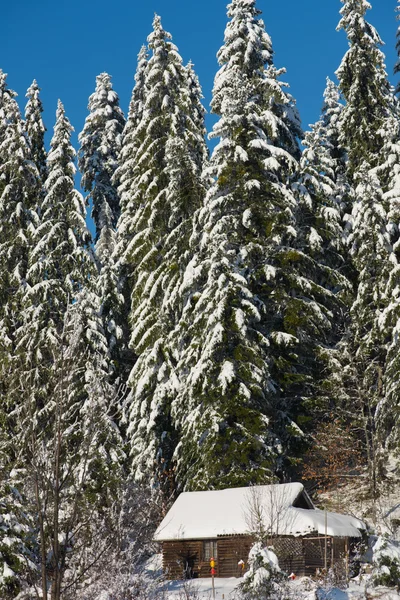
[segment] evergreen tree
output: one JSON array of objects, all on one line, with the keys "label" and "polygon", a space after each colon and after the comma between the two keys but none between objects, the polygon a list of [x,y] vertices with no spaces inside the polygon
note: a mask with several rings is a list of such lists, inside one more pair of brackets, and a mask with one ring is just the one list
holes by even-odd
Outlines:
[{"label": "evergreen tree", "polygon": [[136,156],[138,140],[135,135],[136,129],[142,117],[144,108],[146,91],[145,81],[145,77],[148,61],[148,50],[146,46],[142,46],[138,56],[138,61],[137,70],[135,76],[135,84],[130,103],[127,121],[123,132],[122,145],[120,155],[120,164],[114,178],[119,184],[118,191],[120,195],[121,209],[124,219],[132,193],[132,182],[135,166],[134,157]]},{"label": "evergreen tree", "polygon": [[36,205],[40,191],[38,171],[31,159],[30,149],[24,133],[23,126],[18,106],[15,100],[15,93],[6,88],[6,74],[0,73],[0,271],[2,275],[0,282],[0,370],[0,385],[4,391],[8,383],[8,372],[15,349],[15,333],[21,322],[21,312],[22,300],[26,290],[26,281],[32,232],[37,224],[37,216],[33,209]]},{"label": "evergreen tree", "polygon": [[305,412],[306,401],[310,396],[317,349],[330,327],[330,314],[325,301],[334,294],[313,281],[315,265],[297,246],[297,204],[291,185],[298,171],[300,125],[294,102],[278,78],[283,71],[273,67],[271,43],[254,1],[235,0],[228,7],[229,22],[225,34],[225,43],[218,55],[221,68],[215,79],[212,110],[221,117],[212,134],[220,139],[211,158],[211,171],[215,181],[198,216],[197,251],[187,270],[182,291],[187,299],[181,324],[183,352],[179,367],[182,388],[172,409],[182,433],[176,454],[178,462],[177,479],[180,486],[195,489],[259,482],[270,479],[276,471],[285,472],[285,461],[303,435],[296,421],[298,415]]},{"label": "evergreen tree", "polygon": [[[124,345],[124,334],[123,323],[125,319],[126,308],[124,297],[120,289],[120,281],[118,275],[117,267],[115,263],[116,257],[117,231],[112,227],[103,227],[95,247],[96,256],[100,265],[100,271],[96,281],[96,294],[101,300],[100,313],[102,317],[108,342],[108,346],[112,356],[114,377],[121,376],[121,356]],[[109,204],[105,202],[102,207],[100,218],[103,223],[107,222],[111,223],[112,218],[111,211]]]},{"label": "evergreen tree", "polygon": [[170,40],[171,36],[162,27],[160,18],[156,15],[153,25],[153,32],[148,39],[151,55],[147,62],[146,52],[142,49],[136,82],[122,153],[120,194],[124,208],[118,228],[121,263],[132,289],[130,322],[132,327],[131,346],[138,358],[129,378],[129,423],[128,434],[132,447],[133,469],[138,477],[154,476],[159,484],[167,480],[166,474],[171,467],[170,461],[176,442],[170,411],[172,373],[176,358],[167,340],[179,318],[183,306],[179,290],[185,268],[188,262],[189,237],[192,231],[192,215],[201,203],[205,192],[202,180],[202,167],[207,154],[198,82],[192,71],[190,80],[177,49]]},{"label": "evergreen tree", "polygon": [[347,388],[348,397],[345,403],[350,419],[354,419],[354,407],[358,408],[358,417],[364,439],[370,477],[370,492],[376,496],[379,473],[378,455],[385,433],[379,440],[379,433],[384,431],[384,406],[390,406],[384,399],[387,364],[387,351],[391,338],[391,331],[397,320],[396,293],[398,274],[396,247],[398,238],[397,179],[397,161],[398,111],[385,71],[384,56],[380,49],[382,42],[375,28],[365,20],[366,10],[372,7],[364,0],[343,0],[344,4],[339,28],[346,30],[350,47],[337,72],[342,93],[346,102],[340,121],[340,141],[348,151],[347,173],[353,188],[351,227],[349,238],[349,249],[352,254],[354,267],[353,281],[355,291],[350,310],[351,325],[342,343],[342,354],[347,357],[349,368],[341,370],[345,381],[339,382],[340,387]]},{"label": "evergreen tree", "polygon": [[25,110],[25,130],[29,141],[31,152],[31,156],[39,172],[40,180],[43,186],[47,176],[47,167],[46,162],[47,154],[45,149],[44,138],[46,130],[42,118],[43,107],[39,95],[40,89],[35,79],[28,89],[26,96],[28,99]]},{"label": "evergreen tree", "polygon": [[35,577],[36,563],[34,525],[33,520],[28,512],[26,499],[20,494],[17,488],[10,484],[10,474],[4,470],[4,466],[8,461],[8,457],[1,456],[2,469],[0,487],[1,500],[0,505],[0,523],[1,527],[0,544],[0,589],[1,597],[5,600],[13,600],[21,590],[27,587],[27,582]]},{"label": "evergreen tree", "polygon": [[349,237],[349,242],[358,274],[358,283],[355,300],[351,309],[352,315],[352,328],[356,357],[363,357],[366,362],[363,369],[365,377],[368,377],[369,368],[375,369],[380,367],[384,364],[385,356],[385,346],[381,328],[379,324],[379,315],[384,309],[386,304],[383,283],[389,279],[391,267],[390,257],[392,249],[390,236],[387,230],[388,218],[380,182],[375,170],[369,169],[365,163],[358,173],[359,182],[356,191],[356,201],[353,208],[353,230]]},{"label": "evergreen tree", "polygon": [[[115,369],[119,376],[122,383],[126,384],[135,359],[134,353],[129,347],[130,328],[129,324],[130,298],[132,285],[131,278],[132,274],[130,269],[121,258],[125,248],[126,239],[132,234],[124,230],[129,223],[135,208],[130,202],[132,192],[137,146],[140,142],[136,135],[136,127],[140,121],[143,110],[145,98],[145,86],[144,81],[148,58],[147,46],[143,46],[139,52],[137,70],[135,76],[135,85],[132,93],[127,120],[122,135],[119,163],[113,178],[113,184],[118,186],[121,214],[117,229],[118,233],[116,238],[112,232],[105,232],[105,237],[98,242],[97,253],[109,252],[114,244],[110,260],[104,272],[104,268],[98,284],[104,284],[105,293],[104,298],[103,313],[108,315],[106,328],[109,332],[109,341],[115,363]],[[114,340],[118,338],[118,345]]]},{"label": "evergreen tree", "polygon": [[393,117],[387,120],[381,163],[375,170],[376,175],[381,183],[383,191],[383,202],[387,213],[386,222],[386,231],[391,243],[390,250],[385,269],[381,274],[381,280],[378,285],[383,296],[383,309],[378,313],[377,326],[386,350],[384,363],[382,360],[383,386],[380,396],[377,400],[376,419],[380,442],[389,448],[398,447],[400,441],[398,416],[399,412],[400,400],[397,389],[399,373],[398,350],[398,335],[400,319],[400,266],[399,262],[400,200],[399,194],[400,186],[400,142],[400,124],[397,118]]},{"label": "evergreen tree", "polygon": [[365,160],[372,168],[377,165],[383,141],[381,132],[385,119],[389,117],[392,110],[393,100],[385,69],[384,56],[380,48],[383,43],[376,29],[365,20],[366,11],[372,7],[367,0],[341,0],[344,5],[340,12],[342,17],[337,28],[346,32],[350,46],[337,72],[340,89],[346,102],[340,121],[341,136],[340,141],[348,151],[348,173],[351,180],[356,170]]},{"label": "evergreen tree", "polygon": [[122,337],[122,327],[119,321],[123,312],[123,304],[118,288],[118,280],[113,257],[116,240],[116,226],[120,213],[119,198],[116,184],[113,180],[118,164],[118,158],[121,148],[122,133],[125,125],[125,120],[119,105],[119,97],[112,88],[110,75],[103,73],[96,78],[96,90],[90,97],[88,106],[90,113],[86,120],[84,128],[79,136],[80,146],[78,165],[82,174],[82,186],[93,203],[92,215],[96,229],[96,254],[101,276],[96,280],[98,285],[97,293],[101,300],[101,312],[108,341],[113,356],[115,375],[119,374],[119,347],[116,342]]},{"label": "evergreen tree", "polygon": [[[396,38],[396,49],[398,57],[398,59],[395,64],[394,71],[395,75],[396,74],[400,73],[400,28],[399,26],[397,31]],[[396,87],[396,94],[399,94],[400,90],[400,83],[398,83]],[[396,8],[396,12],[400,13],[400,6],[399,4]],[[400,19],[400,15],[396,15],[398,20]]]},{"label": "evergreen tree", "polygon": [[74,162],[75,152],[70,143],[70,136],[73,129],[66,117],[63,105],[59,102],[55,127],[47,162],[48,168],[48,177],[45,183],[46,194],[42,203],[42,211],[40,223],[35,232],[27,277],[29,285],[24,297],[23,321],[18,329],[17,342],[16,366],[13,377],[16,397],[21,384],[27,387],[26,378],[34,383],[28,387],[32,390],[33,397],[31,401],[45,420],[47,407],[51,404],[51,373],[54,367],[54,356],[60,347],[60,339],[64,326],[64,316],[79,292],[95,273],[95,266],[89,246],[91,239],[85,223],[85,205],[82,197],[74,188],[75,167]]},{"label": "evergreen tree", "polygon": [[[338,142],[338,121],[343,107],[339,102],[339,93],[335,84],[328,79],[324,97],[324,103],[320,120],[305,135],[303,142],[304,147],[300,163],[300,179],[295,185],[299,193],[302,220],[304,225],[302,234],[305,252],[316,258],[319,262],[330,268],[343,271],[345,263],[344,233],[342,227],[342,215],[346,205],[346,197],[348,193],[344,172],[345,168],[344,153]],[[334,278],[339,283],[338,275],[331,272],[332,287],[335,287]],[[325,272],[324,277],[329,279],[329,275]]]},{"label": "evergreen tree", "polygon": [[42,577],[43,598],[48,597],[44,590],[51,584],[51,597],[58,600],[62,583],[71,571],[73,580],[86,569],[87,554],[82,555],[75,549],[89,544],[101,532],[98,549],[109,543],[105,536],[106,516],[118,481],[122,476],[123,444],[114,420],[117,401],[114,387],[109,383],[110,359],[100,313],[100,300],[96,294],[96,267],[90,248],[91,239],[85,223],[86,212],[83,197],[74,189],[75,153],[70,142],[72,128],[59,101],[55,128],[48,159],[48,170],[40,224],[35,233],[35,246],[31,254],[28,275],[29,288],[24,296],[23,321],[16,334],[17,341],[13,376],[11,380],[14,405],[6,419],[12,433],[7,443],[7,453],[15,466],[27,472],[23,487],[27,496],[32,499],[31,511],[34,515]]},{"label": "evergreen tree", "polygon": [[[122,133],[125,123],[124,116],[119,106],[119,97],[112,88],[111,79],[107,73],[103,73],[96,77],[96,89],[89,99],[89,114],[86,119],[84,128],[79,136],[80,146],[78,166],[82,174],[81,186],[88,193],[93,203],[92,215],[96,229],[96,242],[103,228],[115,228],[120,213],[119,204],[119,199],[116,187],[112,182],[113,176],[118,165],[118,157],[120,150]],[[105,203],[109,205],[109,210],[105,208]],[[106,220],[111,217],[111,221]]]}]

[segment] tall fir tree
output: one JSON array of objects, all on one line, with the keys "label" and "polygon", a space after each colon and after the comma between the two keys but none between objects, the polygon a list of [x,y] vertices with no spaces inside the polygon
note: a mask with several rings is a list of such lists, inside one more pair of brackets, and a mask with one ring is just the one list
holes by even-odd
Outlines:
[{"label": "tall fir tree", "polygon": [[18,340],[13,381],[17,398],[20,384],[27,386],[26,377],[35,383],[30,387],[33,395],[32,402],[46,421],[46,412],[51,400],[51,373],[54,367],[54,356],[60,347],[60,339],[64,326],[64,316],[69,307],[83,287],[95,273],[95,265],[90,247],[91,237],[85,222],[86,211],[83,198],[75,188],[74,183],[76,168],[74,164],[75,152],[70,141],[72,127],[67,119],[63,105],[59,101],[55,127],[47,162],[48,176],[45,185],[46,194],[43,200],[39,227],[35,231],[29,267],[27,273],[28,287],[24,297],[23,320],[17,334]]},{"label": "tall fir tree", "polygon": [[[84,128],[79,137],[80,147],[78,165],[82,175],[81,186],[87,192],[93,204],[92,215],[96,229],[95,241],[97,241],[103,228],[115,228],[120,214],[119,199],[116,187],[112,180],[118,165],[118,157],[121,146],[121,138],[125,123],[125,119],[119,104],[119,97],[113,89],[110,76],[106,73],[102,73],[96,77],[96,91],[90,96],[88,106],[89,114],[86,119]],[[105,203],[109,205],[109,211],[104,207]],[[111,222],[107,222],[107,217],[111,217]]]},{"label": "tall fir tree", "polygon": [[129,423],[128,434],[132,448],[133,470],[137,477],[153,478],[167,495],[171,492],[167,473],[171,467],[171,458],[176,442],[170,407],[174,365],[177,359],[168,338],[179,318],[182,308],[179,290],[185,268],[189,260],[189,239],[192,232],[192,216],[202,202],[205,192],[202,171],[207,152],[204,136],[204,112],[201,107],[201,92],[193,68],[185,68],[170,35],[163,29],[160,18],[155,16],[153,30],[148,39],[151,54],[148,60],[144,49],[139,56],[139,64],[127,127],[131,128],[124,138],[122,157],[120,190],[124,209],[118,229],[122,268],[132,285],[130,319],[132,332],[130,344],[138,358],[129,378]]},{"label": "tall fir tree", "polygon": [[15,333],[21,322],[21,309],[23,297],[26,291],[27,277],[31,240],[37,222],[36,207],[40,190],[39,174],[32,160],[29,144],[26,138],[20,113],[13,91],[7,89],[6,75],[1,72],[0,77],[0,246],[0,270],[2,274],[0,286],[0,327],[1,379],[3,388],[8,377],[7,373],[10,366],[10,360],[15,350]]},{"label": "tall fir tree", "polygon": [[377,165],[382,144],[382,129],[385,119],[389,117],[392,110],[393,98],[385,69],[384,56],[380,48],[383,43],[377,31],[365,18],[366,11],[372,7],[367,0],[341,0],[344,5],[341,10],[341,19],[337,28],[346,32],[349,44],[349,49],[345,55],[337,72],[340,90],[346,102],[340,120],[341,142],[348,152],[348,174],[351,181],[357,168],[365,161],[373,168]]},{"label": "tall fir tree", "polygon": [[47,155],[45,148],[44,138],[46,130],[42,119],[43,107],[40,97],[40,89],[35,79],[28,89],[26,95],[28,99],[25,109],[25,129],[31,149],[31,155],[39,173],[40,180],[43,186],[47,176],[47,167],[46,163]]},{"label": "tall fir tree", "polygon": [[[339,101],[339,91],[333,82],[328,79],[326,89],[324,93],[324,101],[321,117],[317,123],[312,126],[310,131],[306,133],[303,142],[304,147],[300,163],[300,177],[294,188],[298,188],[302,217],[305,227],[302,235],[305,244],[304,251],[314,257],[320,262],[336,271],[345,271],[345,246],[342,216],[346,209],[346,201],[349,194],[349,187],[346,183],[345,172],[345,153],[338,140],[339,135],[338,124],[343,107]],[[332,285],[335,286],[333,273]],[[322,275],[329,280],[329,275]]]},{"label": "tall fir tree", "polygon": [[21,324],[23,301],[27,286],[27,273],[32,235],[37,224],[37,215],[33,209],[37,204],[40,187],[39,174],[34,164],[18,106],[15,99],[16,93],[7,88],[6,75],[0,71],[0,274],[0,394],[2,399],[0,437],[0,463],[1,527],[0,535],[1,565],[0,587],[2,598],[13,598],[23,588],[25,576],[33,575],[35,549],[32,532],[33,522],[27,512],[20,480],[12,479],[14,453],[9,452],[9,443],[13,433],[9,426],[8,417],[15,407],[11,382],[14,372],[18,328]]},{"label": "tall fir tree", "polygon": [[388,291],[398,277],[397,259],[393,250],[397,238],[395,188],[397,177],[394,156],[398,129],[396,125],[398,109],[385,71],[384,56],[380,48],[382,41],[375,28],[366,21],[365,16],[371,5],[364,0],[342,0],[344,4],[338,29],[345,29],[350,47],[337,72],[340,87],[345,103],[340,120],[340,141],[348,152],[347,174],[353,189],[349,240],[349,250],[352,254],[354,268],[353,277],[354,293],[350,306],[351,324],[340,348],[348,364],[341,370],[345,380],[339,382],[339,387],[348,390],[345,406],[352,421],[356,411],[365,444],[372,494],[376,496],[379,473],[378,456],[382,441],[379,412],[384,401],[388,346],[391,336],[389,331],[395,322],[392,300]]},{"label": "tall fir tree", "polygon": [[[400,73],[400,25],[397,30],[396,37],[396,49],[398,57],[398,60],[396,61],[394,69],[394,73],[396,74]],[[396,94],[400,94],[400,83],[398,83],[396,87]],[[398,5],[396,8],[396,12],[399,13],[400,11],[400,5],[399,0],[398,1]],[[400,20],[400,16],[398,13],[397,16],[397,20]]]},{"label": "tall fir tree", "polygon": [[183,351],[179,366],[181,389],[172,410],[182,433],[176,454],[178,486],[197,489],[267,481],[278,471],[283,477],[287,467],[286,460],[304,434],[296,421],[304,411],[311,392],[311,375],[315,367],[317,347],[330,327],[330,312],[324,301],[333,294],[309,278],[314,267],[297,245],[297,202],[291,188],[298,171],[300,124],[294,101],[278,78],[284,70],[277,70],[272,64],[272,47],[254,0],[234,0],[228,7],[229,22],[225,34],[225,43],[218,55],[221,68],[215,79],[212,109],[220,117],[212,136],[220,138],[211,159],[211,172],[215,181],[198,216],[196,253],[188,267],[182,291],[187,299],[181,325]]},{"label": "tall fir tree", "polygon": [[[118,160],[119,164],[113,178],[113,184],[117,186],[120,202],[121,217],[118,223],[118,233],[116,237],[112,232],[104,232],[113,238],[114,249],[107,269],[102,271],[99,283],[104,285],[104,289],[108,290],[104,296],[104,309],[109,316],[107,328],[111,335],[109,339],[116,362],[115,368],[122,383],[126,384],[136,356],[129,347],[130,328],[129,323],[130,299],[132,283],[131,279],[132,273],[121,258],[126,240],[126,232],[122,232],[127,221],[126,216],[135,210],[130,202],[137,146],[140,143],[136,136],[136,128],[142,116],[145,98],[145,86],[144,82],[148,59],[148,50],[146,46],[142,46],[138,56],[138,62],[135,77],[135,83],[130,102],[127,120],[122,134],[121,147]],[[110,247],[109,240],[103,236],[98,245],[98,252],[103,253],[103,241],[105,241],[107,253]],[[118,338],[118,345],[114,342]],[[114,355],[117,349],[118,356]]]},{"label": "tall fir tree", "polygon": [[83,130],[79,136],[80,145],[78,165],[82,175],[81,185],[88,194],[88,200],[93,203],[92,216],[95,224],[96,254],[100,276],[96,279],[98,287],[97,293],[101,300],[101,312],[114,364],[114,376],[120,375],[120,363],[119,342],[123,334],[121,321],[124,309],[123,303],[118,287],[118,277],[116,272],[114,255],[116,239],[116,224],[120,215],[120,202],[114,175],[117,168],[125,119],[122,111],[119,106],[119,97],[113,89],[110,76],[105,72],[96,77],[96,89],[89,99],[89,113]]}]

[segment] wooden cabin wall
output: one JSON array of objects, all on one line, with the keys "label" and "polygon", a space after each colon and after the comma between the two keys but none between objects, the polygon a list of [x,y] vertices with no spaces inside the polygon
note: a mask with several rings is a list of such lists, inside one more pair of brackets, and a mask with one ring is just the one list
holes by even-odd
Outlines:
[{"label": "wooden cabin wall", "polygon": [[[323,570],[325,563],[325,537],[308,535],[304,537],[283,537],[271,539],[270,545],[278,557],[280,568],[289,574],[293,572],[296,576],[315,575],[317,569]],[[168,579],[179,580],[185,578],[185,563],[190,562],[192,576],[196,578],[210,577],[210,566],[203,556],[203,540],[176,541],[163,542],[163,569]],[[248,568],[247,559],[254,540],[251,536],[227,536],[217,538],[216,577],[240,577]],[[346,553],[346,538],[327,537],[327,563],[329,568],[335,565],[339,567],[343,566]],[[245,562],[245,570],[237,565],[241,559]]]},{"label": "wooden cabin wall", "polygon": [[[250,550],[254,542],[253,538],[249,536],[232,537],[219,538],[217,542],[218,554],[218,571],[220,577],[239,577],[248,570],[248,566],[247,562]],[[238,564],[240,561],[244,561],[245,565],[244,569]]]},{"label": "wooden cabin wall", "polygon": [[193,560],[193,576],[198,577],[200,569],[200,559],[202,551],[202,541],[169,541],[162,544],[163,564],[163,570],[168,579],[173,580],[181,580],[185,578],[185,564],[189,558]]}]

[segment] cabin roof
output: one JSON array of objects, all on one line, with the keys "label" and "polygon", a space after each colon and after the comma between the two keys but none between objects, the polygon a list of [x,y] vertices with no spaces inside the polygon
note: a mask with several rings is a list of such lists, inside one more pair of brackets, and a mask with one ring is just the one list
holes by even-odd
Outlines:
[{"label": "cabin roof", "polygon": [[[211,539],[226,535],[239,535],[248,534],[256,530],[254,511],[261,517],[264,528],[276,535],[285,535],[302,536],[311,533],[325,534],[325,512],[315,509],[301,482],[263,486],[258,486],[211,491],[189,492],[181,493],[157,529],[154,539],[158,541],[166,541],[192,539]],[[360,530],[365,529],[364,523],[355,517],[327,512],[327,535],[341,537],[361,537]]]}]

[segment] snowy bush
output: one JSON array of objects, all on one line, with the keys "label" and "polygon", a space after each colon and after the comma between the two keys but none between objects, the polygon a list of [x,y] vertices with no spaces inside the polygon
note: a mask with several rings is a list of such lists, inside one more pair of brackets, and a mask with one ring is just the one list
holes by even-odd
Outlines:
[{"label": "snowy bush", "polygon": [[277,558],[273,551],[268,548],[263,546],[262,542],[256,542],[250,550],[248,561],[249,565],[249,571],[245,573],[243,582],[238,587],[239,597],[245,600],[262,600],[269,597],[278,598],[282,597],[283,593],[282,586],[283,580],[283,576],[280,570]]},{"label": "snowy bush", "polygon": [[390,587],[396,587],[400,591],[400,544],[383,537],[379,537],[373,547],[373,560],[375,567],[373,580],[375,585],[382,585]]}]

